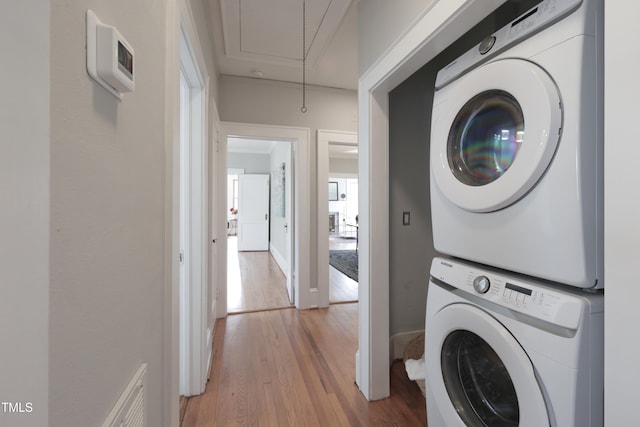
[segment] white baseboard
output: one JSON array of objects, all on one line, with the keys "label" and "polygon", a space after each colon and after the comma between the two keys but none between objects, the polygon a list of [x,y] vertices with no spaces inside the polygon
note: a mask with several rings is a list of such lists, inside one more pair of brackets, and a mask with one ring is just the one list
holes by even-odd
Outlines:
[{"label": "white baseboard", "polygon": [[390,340],[390,361],[392,362],[397,359],[402,359],[404,351],[409,342],[416,337],[424,333],[424,330],[418,330],[416,331],[404,332],[393,335]]},{"label": "white baseboard", "polygon": [[276,262],[278,266],[285,276],[287,275],[288,265],[288,264],[285,259],[277,250],[274,245],[270,244],[269,247],[270,252],[272,256]]}]

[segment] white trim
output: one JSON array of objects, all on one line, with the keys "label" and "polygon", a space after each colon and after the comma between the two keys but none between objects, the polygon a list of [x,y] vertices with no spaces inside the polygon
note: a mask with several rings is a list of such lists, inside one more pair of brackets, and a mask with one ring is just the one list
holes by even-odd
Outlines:
[{"label": "white trim", "polygon": [[[200,81],[203,89],[199,101],[202,105],[203,127],[200,129],[204,143],[203,176],[207,176],[208,161],[210,157],[207,152],[211,135],[207,135],[209,129],[208,122],[214,130],[219,119],[215,103],[209,101],[209,78],[192,12],[187,0],[168,1],[167,10],[167,37],[166,86],[165,143],[167,152],[166,165],[166,202],[165,279],[165,318],[164,373],[164,403],[163,408],[164,425],[175,427],[179,426],[179,314],[180,310],[178,254],[179,250],[179,207],[180,93],[179,85],[181,42],[182,34],[186,33],[194,49],[190,49],[190,54],[194,57],[200,71]],[[209,319],[202,318],[202,329],[203,345],[210,350],[213,337],[213,327],[215,319],[214,307],[207,307],[207,298],[202,298],[203,312],[210,313]],[[203,207],[205,228],[209,219],[206,213],[209,198],[208,181],[202,183]],[[203,263],[204,283],[209,284],[206,276],[208,267],[216,263],[215,259]],[[201,359],[205,366],[212,360],[210,353]],[[202,379],[205,383],[209,367],[202,369]],[[203,247],[205,254],[209,243],[205,241]],[[213,286],[208,287],[215,290]]]},{"label": "white trim", "polygon": [[[218,172],[220,180],[226,179],[227,169],[226,161],[227,153],[227,138],[231,136],[275,140],[286,140],[293,141],[295,157],[295,192],[294,221],[295,245],[294,264],[295,271],[294,286],[295,304],[298,309],[306,309],[318,305],[317,292],[312,292],[315,288],[311,280],[310,269],[311,250],[310,237],[310,148],[310,130],[305,128],[226,122],[221,122],[219,161],[224,163]],[[226,284],[227,276],[227,246],[226,239],[220,239],[218,243],[218,264],[219,284]],[[220,285],[218,291],[218,316],[223,317],[227,315],[227,285]],[[226,212],[227,193],[225,184],[218,195],[218,212]],[[218,221],[218,230],[226,230],[226,217]]]},{"label": "white trim", "polygon": [[193,17],[189,5],[185,2],[181,15],[180,64],[190,90],[190,143],[188,156],[189,168],[188,200],[189,226],[186,253],[187,267],[189,279],[187,292],[181,302],[181,309],[186,315],[187,324],[182,325],[181,334],[186,337],[186,357],[180,362],[184,365],[181,377],[181,394],[188,396],[201,394],[205,389],[212,349],[207,347],[210,314],[208,305],[209,275],[209,203],[208,168],[209,164],[208,139],[208,76],[193,22]]},{"label": "white trim", "polygon": [[286,275],[288,265],[285,259],[280,253],[274,245],[270,244],[269,246],[269,250],[273,258],[278,266],[282,272]]},{"label": "white trim", "polygon": [[360,178],[359,207],[360,240],[359,245],[359,302],[359,355],[356,376],[359,388],[370,401],[389,396],[389,274],[388,167],[388,93],[499,6],[506,0],[449,0],[445,1],[434,1],[412,25],[359,80],[359,174]]},{"label": "white trim", "polygon": [[329,271],[329,243],[328,245],[329,233],[327,222],[324,218],[328,218],[329,213],[328,194],[327,184],[329,177],[329,144],[332,142],[357,145],[358,141],[358,134],[353,132],[334,131],[326,130],[317,130],[317,180],[318,242],[317,246],[318,250],[318,302],[320,307],[328,307],[330,298]]}]

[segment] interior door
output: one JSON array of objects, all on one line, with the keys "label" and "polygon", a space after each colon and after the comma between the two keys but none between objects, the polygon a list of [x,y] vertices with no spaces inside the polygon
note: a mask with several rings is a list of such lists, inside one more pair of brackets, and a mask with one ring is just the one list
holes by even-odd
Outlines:
[{"label": "interior door", "polygon": [[238,251],[265,251],[269,249],[269,204],[270,198],[269,175],[255,174],[244,174],[238,176],[238,238],[237,242],[238,246]]},{"label": "interior door", "polygon": [[287,289],[290,303],[294,304],[295,296],[294,292],[295,288],[294,284],[295,270],[295,224],[294,219],[295,217],[293,207],[295,206],[295,202],[293,198],[295,193],[294,188],[294,183],[295,165],[293,157],[293,144],[289,145],[288,163],[287,164],[291,166],[285,171],[285,204],[286,216],[288,220],[286,224],[287,236],[287,257],[288,261],[287,282]]}]

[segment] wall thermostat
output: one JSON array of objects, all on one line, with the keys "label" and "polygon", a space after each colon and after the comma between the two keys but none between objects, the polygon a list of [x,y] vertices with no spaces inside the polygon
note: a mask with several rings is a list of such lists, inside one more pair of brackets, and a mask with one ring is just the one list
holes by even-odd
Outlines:
[{"label": "wall thermostat", "polygon": [[103,24],[91,10],[87,10],[87,70],[90,76],[121,100],[123,92],[132,92],[135,88],[134,65],[134,50],[115,27]]}]

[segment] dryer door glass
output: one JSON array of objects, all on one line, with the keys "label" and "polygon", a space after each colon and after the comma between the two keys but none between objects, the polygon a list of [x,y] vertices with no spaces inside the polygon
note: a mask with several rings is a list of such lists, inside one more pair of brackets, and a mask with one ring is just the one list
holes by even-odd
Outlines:
[{"label": "dryer door glass", "polygon": [[475,96],[464,105],[454,120],[449,133],[447,154],[450,167],[452,172],[460,182],[472,186],[480,186],[493,182],[505,173],[513,162],[523,141],[524,133],[524,118],[522,110],[516,99],[506,91],[498,90],[489,90]]},{"label": "dryer door glass", "polygon": [[441,356],[441,366],[446,389],[453,404],[458,409],[458,413],[467,426],[515,427],[519,426],[519,406],[514,385],[505,365],[489,344],[477,335],[469,331],[457,330],[448,335],[443,344]]},{"label": "dryer door glass", "polygon": [[563,115],[560,95],[554,82],[546,71],[528,61],[517,59],[503,59],[493,61],[470,72],[435,92],[431,121],[430,168],[434,183],[443,196],[459,208],[472,212],[494,212],[517,202],[534,187],[550,165],[561,135]]}]

